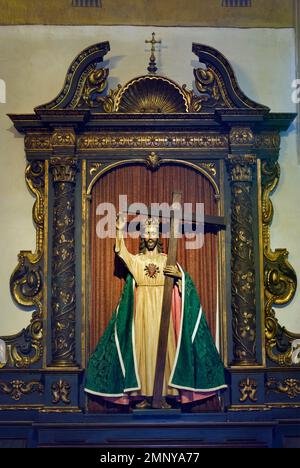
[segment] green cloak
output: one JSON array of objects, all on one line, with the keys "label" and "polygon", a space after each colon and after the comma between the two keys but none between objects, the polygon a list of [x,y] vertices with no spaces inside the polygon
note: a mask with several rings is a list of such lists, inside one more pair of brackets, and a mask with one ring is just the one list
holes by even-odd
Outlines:
[{"label": "green cloak", "polygon": [[[140,389],[140,384],[134,349],[134,283],[132,275],[128,275],[118,307],[114,312],[110,322],[89,361],[86,377],[85,392],[107,397],[122,397],[124,393]],[[224,367],[214,343],[203,312],[196,289],[189,275],[185,272],[182,281],[182,307],[180,333],[177,345],[175,361],[168,385],[178,389],[200,392],[210,392],[225,388]]]}]

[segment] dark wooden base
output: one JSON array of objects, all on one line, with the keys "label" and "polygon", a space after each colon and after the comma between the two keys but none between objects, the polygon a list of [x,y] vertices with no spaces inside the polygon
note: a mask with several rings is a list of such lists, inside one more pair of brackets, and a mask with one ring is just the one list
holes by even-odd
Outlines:
[{"label": "dark wooden base", "polygon": [[275,409],[267,411],[229,411],[225,413],[217,413],[187,414],[176,411],[141,411],[130,414],[108,415],[94,415],[79,413],[40,413],[36,411],[0,411],[0,447],[85,447],[108,448],[116,449],[137,447],[149,449],[221,447],[300,447],[300,409]]}]

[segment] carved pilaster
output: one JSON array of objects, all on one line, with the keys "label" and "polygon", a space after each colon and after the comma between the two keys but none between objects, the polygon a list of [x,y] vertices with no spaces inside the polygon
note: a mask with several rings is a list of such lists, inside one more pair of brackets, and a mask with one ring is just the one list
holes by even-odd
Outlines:
[{"label": "carved pilaster", "polygon": [[233,338],[233,347],[234,365],[250,365],[256,363],[256,314],[255,281],[254,244],[253,222],[252,199],[252,188],[253,166],[256,161],[254,156],[250,155],[238,155],[229,157],[229,168],[231,183],[231,252],[232,256],[231,263],[231,269],[232,281],[231,285],[232,295],[232,316]]},{"label": "carved pilaster", "polygon": [[75,315],[76,310],[75,285],[75,204],[74,195],[76,179],[77,165],[76,158],[66,155],[66,152],[73,153],[75,142],[74,134],[64,129],[60,131],[55,131],[52,140],[55,155],[50,161],[50,165],[53,176],[54,197],[53,220],[53,243],[52,266],[52,298],[51,302],[52,310],[52,366],[76,366],[75,347]]}]

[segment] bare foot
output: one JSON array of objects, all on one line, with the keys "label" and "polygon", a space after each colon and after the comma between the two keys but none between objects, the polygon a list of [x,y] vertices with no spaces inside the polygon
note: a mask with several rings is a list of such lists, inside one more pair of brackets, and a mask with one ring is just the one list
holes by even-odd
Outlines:
[{"label": "bare foot", "polygon": [[147,409],[151,407],[151,403],[146,399],[143,400],[135,406],[135,408],[140,409]]},{"label": "bare foot", "polygon": [[172,407],[170,404],[169,405],[164,397],[161,402],[161,408],[164,409],[171,409]]}]

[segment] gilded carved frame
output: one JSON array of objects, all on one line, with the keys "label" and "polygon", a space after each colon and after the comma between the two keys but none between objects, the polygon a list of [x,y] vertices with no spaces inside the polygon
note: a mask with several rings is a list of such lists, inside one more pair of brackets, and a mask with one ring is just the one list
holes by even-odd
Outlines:
[{"label": "gilded carved frame", "polygon": [[[20,251],[18,264],[11,277],[11,291],[16,303],[26,308],[34,307],[30,325],[16,336],[4,337],[8,350],[8,361],[0,375],[0,396],[12,397],[39,393],[29,404],[51,411],[79,411],[82,406],[82,397],[75,396],[85,367],[84,350],[85,325],[81,329],[79,341],[78,332],[79,309],[83,306],[85,323],[87,306],[83,283],[78,287],[76,276],[78,269],[74,254],[80,252],[80,273],[84,283],[87,276],[86,250],[87,204],[91,182],[112,165],[138,163],[154,168],[171,160],[179,162],[185,152],[184,164],[196,165],[215,184],[212,163],[219,160],[221,182],[221,200],[227,199],[231,202],[230,233],[231,267],[231,293],[223,291],[223,303],[228,305],[222,318],[225,335],[225,359],[230,387],[229,406],[234,409],[258,408],[281,404],[275,400],[280,393],[296,406],[300,396],[297,392],[299,366],[292,361],[292,342],[300,337],[280,326],[273,310],[273,305],[285,305],[294,297],[297,284],[296,274],[288,261],[288,252],[284,249],[272,251],[270,245],[270,229],[273,213],[271,196],[279,180],[279,164],[280,131],[287,130],[295,114],[272,114],[268,108],[253,101],[242,93],[228,60],[214,48],[193,43],[193,51],[205,66],[194,70],[196,93],[166,77],[150,74],[132,79],[127,84],[108,91],[108,69],[102,67],[103,57],[109,50],[109,43],[103,42],[87,48],[76,57],[69,68],[63,89],[53,101],[38,107],[33,115],[10,115],[15,127],[25,134],[25,151],[29,163],[26,170],[26,183],[36,198],[33,210],[37,241],[35,252]],[[81,228],[81,245],[75,245],[75,230]],[[78,190],[82,201],[80,213],[75,208]],[[65,263],[58,261],[63,254],[68,265],[67,277],[63,276]],[[36,375],[36,380],[23,379],[27,370]],[[221,245],[225,246],[225,233],[219,235]],[[250,223],[257,218],[257,233]],[[20,371],[23,380],[15,378],[15,373]],[[225,276],[223,261],[220,274]],[[260,340],[258,353],[256,335]]]}]

